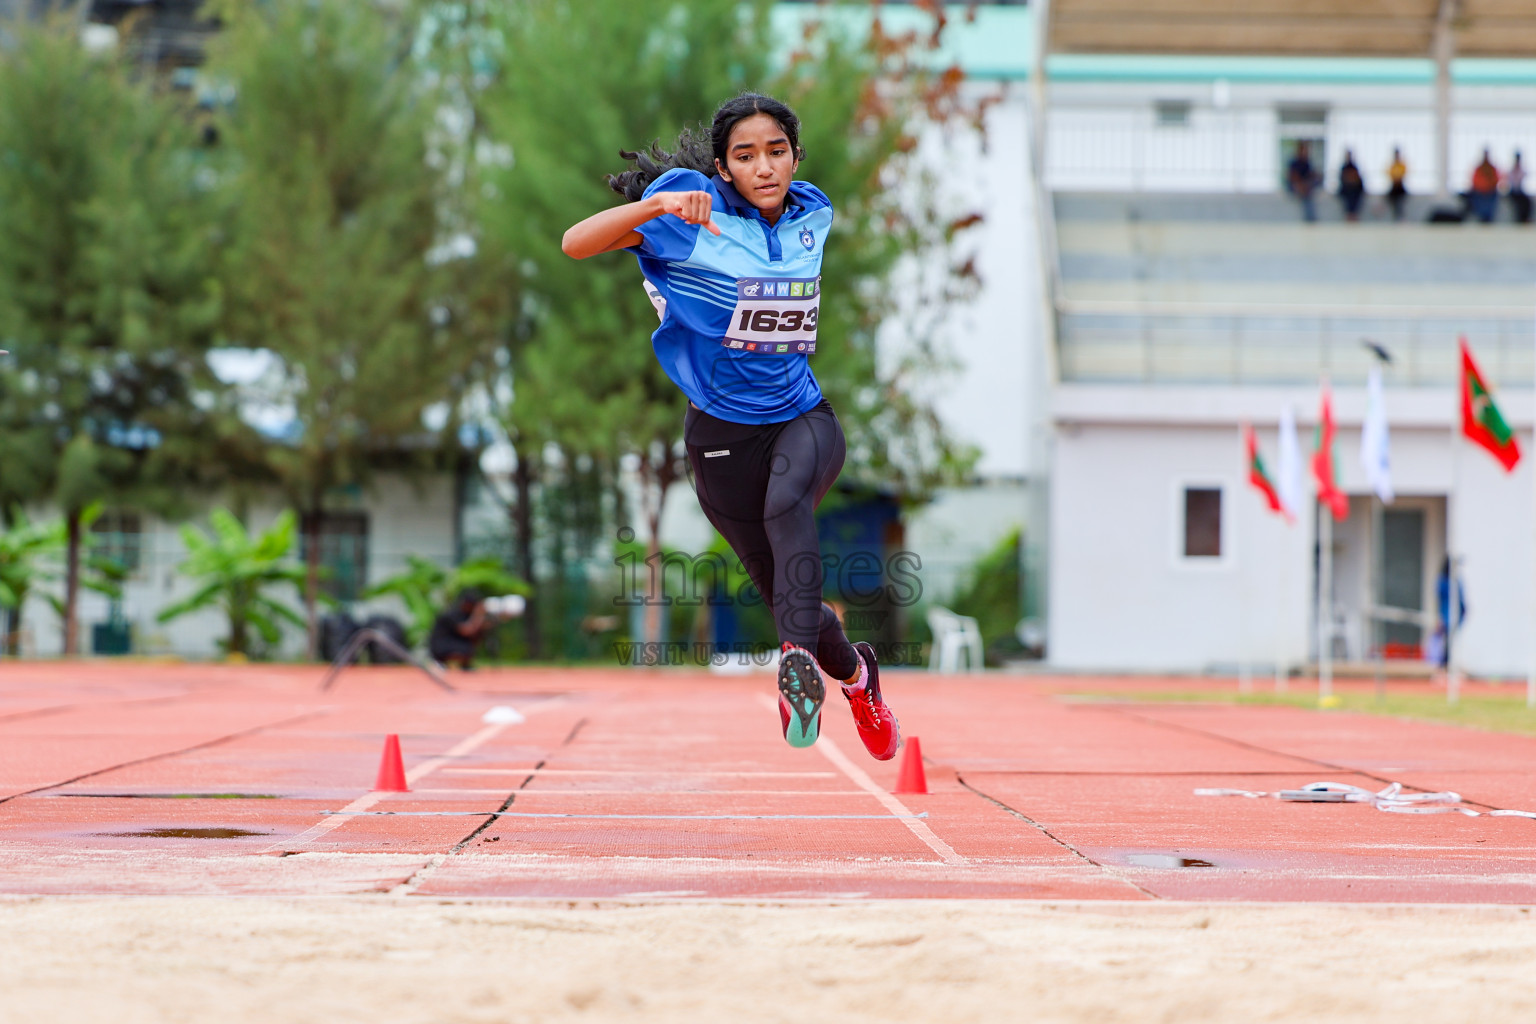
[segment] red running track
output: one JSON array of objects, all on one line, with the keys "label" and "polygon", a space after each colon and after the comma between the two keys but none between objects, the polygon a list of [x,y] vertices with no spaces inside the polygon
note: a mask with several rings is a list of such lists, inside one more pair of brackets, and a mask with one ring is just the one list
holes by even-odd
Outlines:
[{"label": "red running track", "polygon": [[[0,665],[0,894],[330,894],[380,891],[413,896],[578,899],[1006,898],[1536,903],[1536,820],[1386,814],[1364,806],[1195,797],[1197,786],[1276,790],[1325,779],[1378,789],[1390,780],[1418,790],[1453,789],[1482,807],[1536,809],[1536,740],[1425,723],[1287,708],[1104,703],[1071,699],[1084,680],[888,673],[885,689],[908,734],[922,737],[931,795],[891,797],[898,762],[876,763],[864,753],[840,698],[830,698],[822,743],[801,752],[781,742],[769,675],[727,679],[684,670],[512,669],[456,677],[461,692],[446,694],[411,669],[350,669],[330,693],[317,692],[321,669],[98,662]],[[412,793],[369,794],[385,733],[400,733]],[[520,724],[485,725],[486,710],[510,704],[526,717]],[[1119,689],[1170,684],[1096,680]]]}]

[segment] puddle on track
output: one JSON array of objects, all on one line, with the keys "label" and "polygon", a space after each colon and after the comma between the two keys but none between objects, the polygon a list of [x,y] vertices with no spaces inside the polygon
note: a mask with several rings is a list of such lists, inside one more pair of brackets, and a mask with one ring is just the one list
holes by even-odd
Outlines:
[{"label": "puddle on track", "polygon": [[200,799],[219,800],[228,800],[247,799],[262,800],[281,799],[278,794],[225,793],[61,793],[52,795],[57,797],[70,798],[125,799],[165,799],[188,800]]},{"label": "puddle on track", "polygon": [[229,839],[269,835],[273,833],[234,828],[210,827],[206,828],[161,828],[127,832],[95,833],[95,835],[118,838],[177,838],[200,839]]},{"label": "puddle on track", "polygon": [[1132,866],[1171,869],[1214,868],[1216,865],[1208,860],[1161,854],[1132,854],[1125,857],[1126,862]]}]

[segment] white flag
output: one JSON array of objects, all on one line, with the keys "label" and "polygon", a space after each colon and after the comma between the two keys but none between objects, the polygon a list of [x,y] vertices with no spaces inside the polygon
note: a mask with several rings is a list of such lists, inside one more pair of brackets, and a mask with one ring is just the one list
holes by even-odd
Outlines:
[{"label": "white flag", "polygon": [[1279,446],[1277,470],[1277,492],[1282,505],[1293,520],[1298,518],[1303,508],[1302,462],[1294,412],[1287,404],[1282,411],[1279,429]]},{"label": "white flag", "polygon": [[1367,481],[1373,490],[1384,503],[1390,504],[1394,498],[1390,469],[1390,448],[1381,372],[1379,367],[1373,366],[1370,371],[1367,387],[1367,408],[1362,431],[1361,458]]}]

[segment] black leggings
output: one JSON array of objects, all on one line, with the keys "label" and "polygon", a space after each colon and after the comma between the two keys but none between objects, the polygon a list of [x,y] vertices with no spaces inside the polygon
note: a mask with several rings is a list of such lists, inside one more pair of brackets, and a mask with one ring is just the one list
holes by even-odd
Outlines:
[{"label": "black leggings", "polygon": [[840,473],[846,454],[844,435],[828,401],[791,420],[761,426],[721,420],[690,405],[685,422],[685,442],[698,499],[707,518],[728,543],[773,612],[780,641],[804,648],[814,656],[824,671],[838,679],[849,679],[858,671],[858,657],[831,608],[822,602],[823,569],[813,512]]}]

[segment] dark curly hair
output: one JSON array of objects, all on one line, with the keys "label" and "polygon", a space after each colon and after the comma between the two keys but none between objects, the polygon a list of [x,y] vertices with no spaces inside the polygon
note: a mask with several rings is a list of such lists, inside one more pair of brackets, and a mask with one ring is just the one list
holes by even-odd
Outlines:
[{"label": "dark curly hair", "polygon": [[754,93],[745,93],[722,104],[715,114],[707,135],[701,127],[683,129],[670,153],[655,142],[640,151],[620,151],[620,157],[635,164],[634,168],[606,177],[608,186],[632,202],[642,198],[646,187],[667,171],[676,168],[686,168],[711,176],[716,173],[715,160],[725,163],[731,133],[739,122],[761,113],[773,117],[785,133],[797,160],[804,160],[804,152],[799,143],[801,121],[786,104],[767,96]]}]

